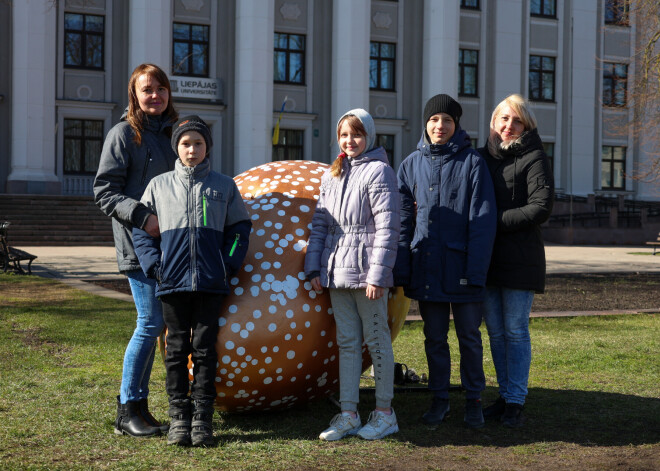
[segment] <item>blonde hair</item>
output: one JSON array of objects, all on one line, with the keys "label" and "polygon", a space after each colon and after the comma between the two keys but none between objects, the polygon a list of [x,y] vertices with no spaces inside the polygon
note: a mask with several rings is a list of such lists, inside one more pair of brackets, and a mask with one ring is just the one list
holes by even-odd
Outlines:
[{"label": "blonde hair", "polygon": [[521,121],[525,128],[525,131],[529,131],[537,127],[537,122],[532,110],[531,110],[528,102],[524,97],[519,94],[511,94],[499,103],[494,110],[491,117],[490,128],[493,129],[495,121],[498,116],[504,107],[508,106],[519,116]]},{"label": "blonde hair", "polygon": [[[344,122],[348,124],[352,131],[358,133],[363,134],[366,138],[367,134],[365,128],[361,120],[357,116],[353,115],[348,115],[339,121],[337,128],[337,141],[339,141],[340,134],[340,130]],[[342,152],[334,161],[331,167],[330,172],[333,177],[340,177],[342,171],[342,167],[343,159],[346,155]]]},{"label": "blonde hair", "polygon": [[146,115],[141,109],[137,95],[136,86],[139,77],[146,74],[157,80],[163,86],[168,90],[168,104],[162,115],[173,122],[177,120],[178,114],[173,106],[171,88],[170,82],[165,72],[159,67],[153,64],[145,63],[136,67],[132,73],[128,85],[128,95],[129,99],[127,117],[126,119],[135,133],[134,141],[138,146],[141,145],[143,122]]}]

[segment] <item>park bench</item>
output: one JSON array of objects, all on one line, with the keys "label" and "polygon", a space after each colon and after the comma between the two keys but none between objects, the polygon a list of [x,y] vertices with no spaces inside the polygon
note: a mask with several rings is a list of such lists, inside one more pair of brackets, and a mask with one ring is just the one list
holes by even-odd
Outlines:
[{"label": "park bench", "polygon": [[21,265],[21,261],[28,261],[27,269],[27,273],[31,275],[31,265],[36,256],[22,250],[14,248],[9,246],[8,237],[8,227],[10,223],[9,221],[0,222],[0,266],[5,273],[10,268],[24,274],[26,272]]},{"label": "park bench", "polygon": [[654,246],[653,247],[653,255],[656,255],[656,252],[658,248],[660,245],[660,233],[659,233],[656,241],[649,241],[645,243],[648,245]]}]

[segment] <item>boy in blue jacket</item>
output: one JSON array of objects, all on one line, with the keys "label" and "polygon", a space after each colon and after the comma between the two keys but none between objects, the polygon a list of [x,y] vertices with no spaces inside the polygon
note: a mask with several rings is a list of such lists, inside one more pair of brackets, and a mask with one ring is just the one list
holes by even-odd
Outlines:
[{"label": "boy in blue jacket", "polygon": [[401,198],[401,232],[394,274],[395,284],[404,286],[405,295],[418,301],[420,312],[424,322],[425,348],[429,370],[429,389],[435,394],[431,406],[422,418],[422,422],[434,426],[441,423],[449,411],[450,353],[447,340],[451,307],[459,343],[461,382],[466,391],[465,422],[471,428],[483,427],[484,423],[480,395],[485,386],[482,343],[479,328],[482,320],[486,278],[496,231],[496,214],[493,184],[485,162],[470,145],[469,135],[458,125],[463,110],[459,103],[445,93],[430,98],[424,109],[424,129],[417,149],[404,160],[398,169],[398,181]]},{"label": "boy in blue jacket", "polygon": [[[212,420],[214,409],[217,354],[215,347],[218,331],[218,318],[225,295],[229,293],[231,277],[239,270],[247,252],[251,223],[240,193],[233,179],[210,169],[208,154],[212,144],[211,134],[205,122],[196,116],[187,116],[174,124],[171,143],[178,156],[174,171],[165,173],[151,180],[140,201],[158,217],[161,237],[155,238],[140,229],[133,229],[134,247],[145,275],[158,281],[156,295],[161,299],[167,332],[165,365],[167,374],[166,385],[170,405],[169,414],[172,419],[168,435],[168,444],[203,446],[213,445]],[[188,357],[192,353],[194,381],[190,387],[188,376]]]}]

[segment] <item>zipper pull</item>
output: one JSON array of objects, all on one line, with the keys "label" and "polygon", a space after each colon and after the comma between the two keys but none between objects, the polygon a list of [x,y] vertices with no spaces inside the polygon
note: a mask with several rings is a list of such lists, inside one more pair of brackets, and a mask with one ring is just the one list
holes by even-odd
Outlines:
[{"label": "zipper pull", "polygon": [[203,224],[206,228],[207,224],[207,209],[206,211],[207,206],[207,202],[205,194],[203,194]]},{"label": "zipper pull", "polygon": [[234,255],[233,254],[238,244],[240,236],[240,234],[236,234],[234,243],[233,244],[229,254],[230,257]]}]

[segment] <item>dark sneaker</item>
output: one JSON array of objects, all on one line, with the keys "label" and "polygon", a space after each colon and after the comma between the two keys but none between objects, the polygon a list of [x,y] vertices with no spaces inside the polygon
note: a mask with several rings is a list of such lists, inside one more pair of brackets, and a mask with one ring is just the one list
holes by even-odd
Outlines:
[{"label": "dark sneaker", "polygon": [[485,423],[484,418],[482,411],[482,405],[480,399],[466,399],[465,411],[464,420],[468,427],[473,428],[479,428],[483,427]]},{"label": "dark sneaker", "polygon": [[449,400],[442,398],[434,398],[430,408],[427,412],[423,414],[422,418],[422,422],[428,425],[436,425],[441,423],[445,418],[447,416],[450,409],[449,404]]},{"label": "dark sneaker", "polygon": [[494,403],[483,409],[483,415],[485,419],[501,419],[502,414],[504,413],[506,404],[504,399],[500,396]]},{"label": "dark sneaker", "polygon": [[506,403],[505,410],[501,418],[501,420],[505,426],[513,428],[521,427],[525,422],[525,417],[522,412],[524,407],[520,404],[510,403]]}]

